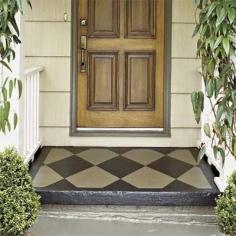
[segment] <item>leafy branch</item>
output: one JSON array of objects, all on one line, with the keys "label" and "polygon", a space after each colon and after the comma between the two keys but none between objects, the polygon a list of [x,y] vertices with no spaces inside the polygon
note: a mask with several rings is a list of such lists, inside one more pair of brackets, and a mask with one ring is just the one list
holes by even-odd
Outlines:
[{"label": "leafy branch", "polygon": [[[12,79],[8,77],[4,79],[4,75],[3,71],[6,70],[12,71],[11,70],[10,62],[14,60],[16,55],[15,48],[16,45],[21,43],[20,39],[20,35],[19,28],[16,21],[16,14],[20,11],[22,14],[23,12],[22,0],[0,0],[0,64],[1,68],[0,83],[0,132],[6,132],[6,130],[11,131],[10,112],[11,114],[11,100],[14,89],[18,89],[19,98],[21,97],[22,91],[22,84],[21,80],[14,78]],[[13,118],[14,129],[16,128],[18,117],[17,113],[15,111]],[[26,0],[29,5],[31,6],[30,0]]]},{"label": "leafy branch", "polygon": [[[236,157],[236,67],[235,69],[236,61],[236,0],[193,0],[197,5],[197,9],[200,11],[199,16],[199,21],[196,26],[193,35],[194,36],[198,35],[199,38],[197,44],[197,54],[202,60],[202,74],[205,86],[205,94],[201,91],[196,91],[192,93],[192,103],[196,121],[199,123],[201,115],[204,110],[204,100],[208,99],[211,105],[212,113],[214,117],[214,121],[209,123],[204,124],[204,131],[207,136],[212,139],[212,146],[215,158],[219,155],[224,159],[226,155],[226,150],[230,151]],[[202,145],[199,155],[200,159],[205,153],[205,145]]]}]

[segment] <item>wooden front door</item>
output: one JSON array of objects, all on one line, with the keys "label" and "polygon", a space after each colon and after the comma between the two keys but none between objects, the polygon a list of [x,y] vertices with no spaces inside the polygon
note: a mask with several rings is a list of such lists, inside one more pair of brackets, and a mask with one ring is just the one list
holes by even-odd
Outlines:
[{"label": "wooden front door", "polygon": [[163,92],[164,48],[164,0],[79,0],[79,38],[78,47],[79,56],[78,90],[77,127],[102,128],[163,128]]}]

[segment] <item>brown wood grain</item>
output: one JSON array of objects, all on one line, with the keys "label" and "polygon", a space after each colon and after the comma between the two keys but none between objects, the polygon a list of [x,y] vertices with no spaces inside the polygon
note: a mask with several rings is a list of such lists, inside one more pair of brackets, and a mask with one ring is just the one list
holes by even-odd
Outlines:
[{"label": "brown wood grain", "polygon": [[156,61],[155,51],[148,51],[134,52],[125,52],[125,85],[124,87],[125,91],[124,102],[124,109],[127,111],[138,111],[136,110],[145,111],[154,111],[155,109],[155,67],[155,59]]},{"label": "brown wood grain", "polygon": [[120,13],[119,0],[88,0],[88,37],[93,37],[98,38],[96,37],[105,38],[114,38],[119,37],[119,17]]},{"label": "brown wood grain", "polygon": [[[151,34],[144,36],[142,31],[142,36],[135,38],[131,37],[127,38],[126,33],[127,26],[125,17],[127,4],[127,0],[116,0],[119,4],[119,38],[102,37],[98,36],[88,37],[88,54],[95,51],[102,54],[108,52],[117,52],[115,57],[116,65],[115,67],[112,62],[108,62],[111,58],[106,61],[100,62],[100,66],[105,68],[92,70],[88,69],[87,73],[78,73],[78,94],[77,127],[104,128],[127,128],[131,127],[136,128],[159,128],[163,127],[163,111],[164,107],[163,100],[164,56],[164,0],[156,0],[152,1],[142,0],[136,0],[151,4],[155,3],[155,11],[153,11],[155,16],[154,25]],[[128,65],[126,57],[126,52],[136,55],[140,53],[147,55],[140,60],[133,60],[132,64],[133,75],[139,79],[129,86],[127,83],[126,69]],[[90,81],[94,79],[91,76],[91,72],[95,73],[97,71],[98,75],[95,83],[101,83],[96,87],[100,90],[97,95],[93,95],[93,101],[90,97],[92,89]],[[88,14],[91,14],[88,8],[88,0],[81,0],[79,4],[80,6],[80,17],[89,18]],[[87,34],[87,27],[79,27],[79,34]],[[132,91],[133,96],[127,99],[127,91]],[[104,100],[97,110],[95,104],[100,102]],[[117,76],[114,75],[114,67],[117,68]],[[88,59],[89,68],[93,65]],[[113,78],[108,79],[109,72]],[[140,29],[145,28],[144,25],[140,25]],[[155,37],[149,36],[155,32]],[[78,55],[79,64],[80,66],[80,55]],[[114,89],[114,83],[116,83],[116,89]],[[144,31],[150,33],[150,26],[148,31]],[[114,82],[114,78],[116,78],[117,82]],[[113,81],[113,86],[109,83]],[[91,103],[94,109],[91,109]],[[140,9],[140,7],[135,8]]]},{"label": "brown wood grain", "polygon": [[99,111],[112,110],[118,110],[118,62],[117,64],[118,56],[118,52],[105,51],[101,52],[95,51],[89,51],[88,54],[88,110],[95,110]]},{"label": "brown wood grain", "polygon": [[154,0],[126,0],[125,7],[125,37],[128,38],[155,38],[156,26],[155,21],[156,17],[155,15],[156,11],[155,9],[156,1]]}]

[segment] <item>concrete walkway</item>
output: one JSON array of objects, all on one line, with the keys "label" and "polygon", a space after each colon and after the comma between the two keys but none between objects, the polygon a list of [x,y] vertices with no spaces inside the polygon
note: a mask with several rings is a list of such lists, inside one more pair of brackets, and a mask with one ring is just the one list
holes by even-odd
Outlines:
[{"label": "concrete walkway", "polygon": [[48,206],[44,208],[37,224],[33,227],[32,232],[33,236],[133,236],[131,235],[140,236],[192,236],[223,236],[219,232],[215,220],[214,213],[212,208],[196,208],[162,207],[149,208],[137,207],[91,207],[87,206],[81,207],[75,206],[66,207]]}]

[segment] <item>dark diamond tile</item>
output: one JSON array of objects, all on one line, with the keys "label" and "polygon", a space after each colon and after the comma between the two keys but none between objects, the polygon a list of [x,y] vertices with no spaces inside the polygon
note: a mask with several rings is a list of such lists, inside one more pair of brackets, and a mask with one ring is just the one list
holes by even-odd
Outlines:
[{"label": "dark diamond tile", "polygon": [[78,190],[74,185],[67,181],[67,180],[64,179],[60,181],[50,185],[42,189],[47,190],[62,191],[74,191]]},{"label": "dark diamond tile", "polygon": [[133,148],[127,147],[112,147],[108,149],[116,153],[121,154],[125,153],[131,150]]},{"label": "dark diamond tile", "polygon": [[66,178],[72,175],[89,168],[93,166],[92,164],[82,159],[77,156],[73,156],[69,157],[60,161],[58,161],[48,165],[51,168],[63,177]]},{"label": "dark diamond tile", "polygon": [[165,156],[160,159],[154,162],[149,165],[147,165],[151,168],[166,174],[174,178],[176,178],[180,176],[184,173],[191,169],[193,166],[187,163],[180,161],[174,159],[167,156]]},{"label": "dark diamond tile", "polygon": [[138,189],[134,186],[122,180],[119,180],[115,182],[110,185],[109,185],[103,189],[106,189],[104,190],[115,191],[134,191]]},{"label": "dark diamond tile", "polygon": [[102,163],[98,165],[99,167],[116,176],[120,178],[121,178],[143,167],[144,166],[140,164],[123,157],[119,156],[120,157],[117,157]]},{"label": "dark diamond tile", "polygon": [[176,150],[176,148],[166,147],[162,147],[160,148],[151,148],[154,150],[164,154],[167,154],[175,150]]},{"label": "dark diamond tile", "polygon": [[163,187],[163,191],[178,192],[192,192],[190,191],[195,192],[199,190],[197,189],[192,186],[182,182],[178,180],[175,180],[164,188]]},{"label": "dark diamond tile", "polygon": [[86,150],[90,148],[86,147],[76,147],[70,146],[72,147],[65,147],[65,149],[66,149],[72,153],[75,154],[77,154]]}]

